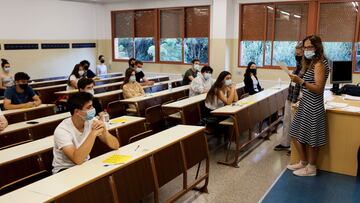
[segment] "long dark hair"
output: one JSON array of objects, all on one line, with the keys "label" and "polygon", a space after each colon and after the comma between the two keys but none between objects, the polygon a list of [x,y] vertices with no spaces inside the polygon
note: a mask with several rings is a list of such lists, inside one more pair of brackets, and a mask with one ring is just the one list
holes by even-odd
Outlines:
[{"label": "long dark hair", "polygon": [[303,58],[302,63],[302,67],[306,69],[311,68],[312,65],[317,63],[319,62],[323,63],[322,62],[325,58],[324,54],[324,50],[321,38],[319,36],[315,35],[310,35],[303,39],[303,46],[305,46],[305,41],[310,40],[311,44],[315,47],[315,56],[311,59],[307,59],[304,55]]},{"label": "long dark hair", "polygon": [[75,75],[76,78],[80,78],[83,77],[79,75],[79,72],[78,74],[81,65],[80,64],[76,64],[73,69],[71,73],[68,78],[68,85],[72,84],[70,83],[70,79],[71,75]]},{"label": "long dark hair", "polygon": [[132,68],[128,68],[125,73],[124,84],[123,82],[124,85],[128,83],[129,83],[129,79],[132,75],[132,74],[135,70]]},{"label": "long dark hair", "polygon": [[226,76],[231,75],[231,73],[227,71],[222,71],[219,75],[217,79],[210,89],[208,93],[207,92],[206,101],[213,103],[214,99],[217,94],[219,90],[220,89],[222,88],[224,84],[224,80]]},{"label": "long dark hair", "polygon": [[[252,61],[248,63],[244,76],[245,77],[250,77],[251,73],[251,71],[250,67],[254,64],[256,65],[254,61],[253,63]],[[253,73],[256,78],[256,73],[257,72]]]},{"label": "long dark hair", "polygon": [[1,67],[4,68],[6,64],[9,64],[8,60],[4,59],[1,59]]}]

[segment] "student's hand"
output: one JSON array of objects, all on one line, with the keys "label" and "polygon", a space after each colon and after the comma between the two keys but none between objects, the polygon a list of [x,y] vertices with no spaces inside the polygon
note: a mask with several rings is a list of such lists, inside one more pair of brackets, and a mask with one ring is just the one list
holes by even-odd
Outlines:
[{"label": "student's hand", "polygon": [[35,106],[34,102],[27,102],[25,106],[27,108],[31,108]]},{"label": "student's hand", "polygon": [[298,76],[293,74],[289,74],[290,77],[292,81],[298,84],[301,84],[305,81],[299,77]]},{"label": "student's hand", "polygon": [[0,121],[0,132],[4,130],[7,126],[7,123],[1,120]]},{"label": "student's hand", "polygon": [[91,128],[91,132],[94,136],[98,136],[101,135],[101,134],[104,130],[105,127],[103,122],[102,122],[98,120],[93,120],[93,122]]}]

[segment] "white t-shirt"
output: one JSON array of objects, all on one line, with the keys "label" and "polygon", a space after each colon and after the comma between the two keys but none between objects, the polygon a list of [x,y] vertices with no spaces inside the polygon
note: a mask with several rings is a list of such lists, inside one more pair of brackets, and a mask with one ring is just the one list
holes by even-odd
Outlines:
[{"label": "white t-shirt", "polygon": [[254,91],[259,92],[258,87],[259,82],[258,81],[254,76],[251,76],[252,82],[253,80],[253,85]]},{"label": "white t-shirt", "polygon": [[97,76],[98,75],[102,75],[107,74],[107,66],[104,64],[99,64],[98,66],[97,64],[96,71]]},{"label": "white t-shirt", "polygon": [[214,80],[211,78],[210,78],[207,80],[205,80],[202,74],[198,74],[198,76],[191,82],[189,92],[189,97],[190,97],[201,94],[210,90],[211,86],[214,84]]},{"label": "white t-shirt", "polygon": [[[52,171],[53,173],[57,173],[60,169],[64,169],[69,168],[75,165],[65,154],[62,149],[63,147],[72,145],[78,148],[81,146],[88,136],[90,134],[92,121],[85,121],[84,131],[80,132],[74,125],[72,121],[71,117],[64,120],[59,124],[55,130],[54,135],[54,141],[53,154],[54,156],[52,165],[54,167]],[[90,159],[90,157],[88,154],[86,161]]]},{"label": "white t-shirt", "polygon": [[[76,81],[76,84],[80,78],[76,78],[76,76],[75,75],[71,75],[69,79],[71,81]],[[73,86],[68,85],[67,86],[66,90],[68,91],[69,90],[73,90],[76,88],[71,87]]]}]

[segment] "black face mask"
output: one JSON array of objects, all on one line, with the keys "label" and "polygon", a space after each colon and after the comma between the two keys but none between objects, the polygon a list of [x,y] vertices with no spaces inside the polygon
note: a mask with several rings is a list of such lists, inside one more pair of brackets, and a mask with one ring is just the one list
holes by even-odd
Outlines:
[{"label": "black face mask", "polygon": [[101,63],[104,63],[106,61],[104,60],[100,60]]},{"label": "black face mask", "polygon": [[254,74],[255,75],[256,75],[256,71],[258,70],[254,69],[250,69],[250,72]]},{"label": "black face mask", "polygon": [[302,56],[298,56],[296,55],[295,57],[296,61],[300,63],[302,59]]},{"label": "black face mask", "polygon": [[28,85],[29,84],[19,84],[19,87],[24,90],[27,89]]}]

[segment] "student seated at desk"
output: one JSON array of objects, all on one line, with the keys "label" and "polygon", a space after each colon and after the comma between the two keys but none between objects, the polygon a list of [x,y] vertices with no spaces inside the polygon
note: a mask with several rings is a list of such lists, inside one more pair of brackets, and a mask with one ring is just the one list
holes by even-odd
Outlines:
[{"label": "student seated at desk", "polygon": [[135,67],[134,67],[136,74],[135,72],[136,81],[141,85],[143,86],[152,85],[156,82],[153,81],[150,81],[146,78],[144,73],[142,69],[143,63],[144,62],[140,61],[136,60],[135,63]]},{"label": "student seated at desk", "polygon": [[96,75],[89,67],[90,67],[90,62],[86,60],[84,60],[80,62],[80,65],[84,68],[85,72],[85,77],[89,78],[93,78],[97,76]]},{"label": "student seated at desk", "polygon": [[99,59],[100,63],[101,64],[97,65],[96,70],[96,74],[99,75],[103,75],[107,74],[107,67],[105,63],[105,59],[104,55],[100,55],[98,59]]},{"label": "student seated at desk", "polygon": [[0,108],[0,132],[4,130],[8,125],[8,121],[7,120],[3,114]]},{"label": "student seated at desk", "polygon": [[183,85],[187,85],[190,84],[193,79],[196,78],[196,77],[198,73],[201,69],[200,63],[199,59],[193,59],[192,62],[192,67],[185,72],[182,83]]},{"label": "student seated at desk", "polygon": [[81,164],[90,159],[89,155],[93,147],[97,137],[112,149],[118,149],[120,145],[117,139],[107,131],[103,122],[96,119],[95,114],[96,112],[92,104],[93,97],[90,93],[80,92],[71,96],[68,101],[68,108],[72,116],[62,121],[55,130],[54,135],[54,144],[53,151],[54,157],[52,165],[54,167],[52,171],[54,173],[61,171],[76,165]]},{"label": "student seated at desk", "polygon": [[10,67],[10,63],[5,59],[1,59],[1,66],[3,71],[0,74],[0,96],[3,96],[6,89],[7,88],[12,87],[14,84],[14,80],[13,76],[10,72],[11,68]]},{"label": "student seated at desk", "polygon": [[78,89],[77,84],[79,79],[85,77],[85,72],[84,67],[77,63],[73,69],[73,70],[68,79],[67,85],[67,89],[65,90],[71,90]]},{"label": "student seated at desk", "polygon": [[130,68],[126,70],[123,87],[123,95],[125,99],[135,97],[146,95],[141,85],[136,81],[135,70]]},{"label": "student seated at desk", "polygon": [[213,69],[209,66],[204,66],[201,70],[201,74],[197,74],[199,75],[192,81],[190,86],[189,95],[190,97],[193,96],[201,94],[206,93],[210,90],[211,86],[214,84],[214,80],[212,78]]},{"label": "student seated at desk", "polygon": [[238,101],[238,97],[235,84],[233,84],[231,79],[232,77],[231,73],[226,71],[222,71],[219,75],[217,79],[207,94],[205,101],[205,112],[203,113],[204,117],[201,121],[200,125],[208,124],[213,125],[219,123],[220,121],[226,119],[224,118],[212,116],[210,112],[223,106],[232,104],[234,102]]},{"label": "student seated at desk", "polygon": [[[92,94],[94,97],[94,89],[95,83],[93,79],[87,78],[81,78],[78,82],[78,83],[79,92],[86,92]],[[99,98],[93,97],[92,101],[93,107],[94,107],[96,111],[96,116],[97,114],[100,118],[104,114],[103,109],[98,99]]]},{"label": "student seated at desk", "polygon": [[255,94],[263,90],[258,80],[256,72],[256,64],[253,62],[249,62],[245,73],[244,76],[245,92],[250,94],[251,95]]},{"label": "student seated at desk", "polygon": [[[135,64],[136,60],[135,58],[130,58],[128,61],[128,62],[129,67],[127,68],[135,68]],[[126,70],[125,71],[126,73]]]},{"label": "student seated at desk", "polygon": [[26,73],[22,72],[19,72],[15,74],[15,86],[5,89],[4,108],[8,110],[13,109],[29,108],[38,106],[42,103],[39,97],[28,84],[30,78]]}]

